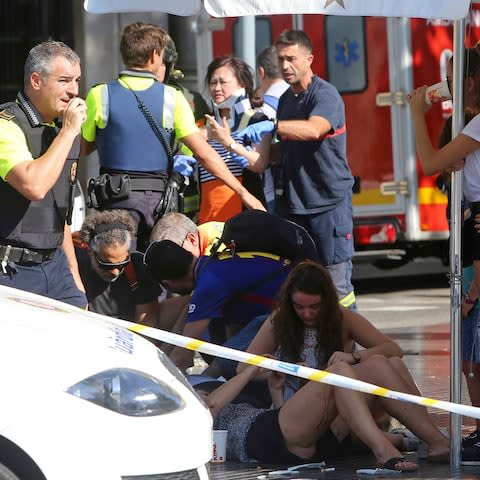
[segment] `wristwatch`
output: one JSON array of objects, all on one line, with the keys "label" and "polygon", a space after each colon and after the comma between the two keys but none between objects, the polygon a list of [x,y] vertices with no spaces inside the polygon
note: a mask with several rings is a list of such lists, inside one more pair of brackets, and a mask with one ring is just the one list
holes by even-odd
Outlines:
[{"label": "wristwatch", "polygon": [[237,151],[238,143],[234,141],[233,143],[229,144],[228,149],[233,152]]}]

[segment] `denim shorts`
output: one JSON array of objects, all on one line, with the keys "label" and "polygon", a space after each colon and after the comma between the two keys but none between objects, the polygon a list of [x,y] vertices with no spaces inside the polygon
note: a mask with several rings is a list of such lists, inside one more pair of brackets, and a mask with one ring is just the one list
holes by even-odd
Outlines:
[{"label": "denim shorts", "polygon": [[461,325],[462,357],[464,361],[472,361],[475,363],[480,363],[480,305],[477,304],[469,313],[467,317],[462,318]]}]

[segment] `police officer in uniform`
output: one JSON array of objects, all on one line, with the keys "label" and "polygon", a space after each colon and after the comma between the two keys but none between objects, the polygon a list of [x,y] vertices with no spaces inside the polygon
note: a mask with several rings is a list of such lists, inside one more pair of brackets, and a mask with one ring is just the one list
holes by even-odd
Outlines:
[{"label": "police officer in uniform", "polygon": [[247,191],[231,173],[216,152],[209,146],[197,127],[189,104],[180,91],[163,83],[167,71],[163,53],[168,42],[168,34],[156,25],[140,22],[125,26],[121,39],[120,50],[126,69],[120,73],[119,78],[111,82],[94,86],[87,95],[88,117],[82,128],[83,145],[82,154],[88,154],[97,149],[99,156],[101,180],[108,174],[106,193],[107,199],[101,200],[100,209],[127,209],[136,221],[138,228],[137,249],[145,248],[151,228],[155,222],[164,212],[164,206],[166,186],[172,170],[184,174],[191,173],[194,160],[184,155],[176,156],[173,163],[168,152],[175,138],[187,146],[198,160],[214,175],[222,180],[240,196],[247,207],[263,209],[261,203]]},{"label": "police officer in uniform", "polygon": [[[86,114],[85,102],[78,97],[78,84],[81,72],[79,56],[62,42],[46,41],[32,48],[27,57],[24,70],[24,88],[15,101],[0,106],[0,199],[2,206],[2,216],[0,224],[0,284],[40,294],[84,308],[87,304],[75,257],[68,218],[71,214],[76,169],[79,150],[78,135]],[[59,117],[63,118],[61,128],[55,122]]]}]

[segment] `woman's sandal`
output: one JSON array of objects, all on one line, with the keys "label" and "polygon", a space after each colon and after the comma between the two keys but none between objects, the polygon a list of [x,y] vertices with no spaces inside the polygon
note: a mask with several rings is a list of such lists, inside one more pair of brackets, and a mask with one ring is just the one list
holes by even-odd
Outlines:
[{"label": "woman's sandal", "polygon": [[[403,472],[412,472],[418,470],[418,465],[414,462],[409,461],[404,457],[393,457],[384,463],[378,465],[378,468],[381,469],[396,471]],[[402,469],[402,464],[412,464],[415,466],[404,466]]]}]

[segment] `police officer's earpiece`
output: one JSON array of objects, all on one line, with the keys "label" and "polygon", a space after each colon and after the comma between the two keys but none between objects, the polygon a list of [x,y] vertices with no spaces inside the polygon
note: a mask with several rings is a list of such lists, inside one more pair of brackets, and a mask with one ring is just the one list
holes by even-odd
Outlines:
[{"label": "police officer's earpiece", "polygon": [[167,44],[164,49],[163,60],[166,67],[165,78],[167,82],[178,59],[178,55],[174,41],[169,37]]}]

